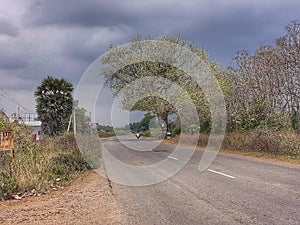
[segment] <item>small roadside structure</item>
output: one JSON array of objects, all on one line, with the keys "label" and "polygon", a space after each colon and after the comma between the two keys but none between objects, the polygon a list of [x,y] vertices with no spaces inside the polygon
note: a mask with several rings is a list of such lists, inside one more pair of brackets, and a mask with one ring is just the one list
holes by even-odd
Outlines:
[{"label": "small roadside structure", "polygon": [[41,126],[42,122],[37,120],[35,122],[35,120],[33,121],[27,121],[21,122],[24,124],[32,128],[32,140],[35,141],[40,139],[42,135],[42,133]]}]

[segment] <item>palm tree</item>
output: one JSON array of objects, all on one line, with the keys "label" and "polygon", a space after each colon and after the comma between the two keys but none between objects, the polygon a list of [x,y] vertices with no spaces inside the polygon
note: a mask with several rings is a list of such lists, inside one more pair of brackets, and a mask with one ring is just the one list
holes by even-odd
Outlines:
[{"label": "palm tree", "polygon": [[73,99],[72,94],[74,88],[72,83],[69,82],[64,79],[59,79],[47,76],[37,88],[34,94],[36,99],[36,107],[39,118],[42,123],[42,130],[45,135],[56,135],[62,132],[65,128],[63,126],[63,122],[66,118],[70,116],[72,112]]}]

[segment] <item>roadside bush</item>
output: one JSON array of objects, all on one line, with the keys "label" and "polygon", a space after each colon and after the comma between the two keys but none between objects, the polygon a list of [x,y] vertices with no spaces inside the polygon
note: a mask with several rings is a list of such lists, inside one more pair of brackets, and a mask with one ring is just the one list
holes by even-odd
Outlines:
[{"label": "roadside bush", "polygon": [[12,154],[7,154],[7,152],[0,152],[0,172],[3,171],[7,171],[11,168],[10,167],[12,160]]},{"label": "roadside bush", "polygon": [[247,151],[249,150],[249,147],[248,147],[252,141],[253,137],[253,133],[247,132],[242,133],[238,132],[227,132],[225,136],[222,144],[222,148],[228,150]]},{"label": "roadside bush", "polygon": [[77,146],[75,138],[72,134],[66,134],[58,136],[44,139],[39,144],[48,147],[44,149],[47,151],[47,161],[49,162],[47,174],[48,174],[48,180],[53,181],[59,179],[61,183],[65,183],[71,180],[72,176],[76,173],[90,169],[90,166],[82,156]]},{"label": "roadside bush", "polygon": [[6,119],[6,115],[5,113],[1,108],[0,111],[0,129],[10,129],[10,124],[7,118]]},{"label": "roadside bush", "polygon": [[151,133],[150,130],[146,130],[148,131],[144,131],[141,135],[147,137],[151,137]]},{"label": "roadside bush", "polygon": [[176,143],[180,141],[178,140],[181,139],[181,143],[183,144],[187,144],[188,145],[192,143],[195,138],[198,138],[198,142],[197,145],[200,146],[205,147],[207,145],[209,136],[208,134],[185,134],[181,133],[180,135],[177,135],[172,138]]},{"label": "roadside bush", "polygon": [[20,124],[16,122],[14,122],[11,124],[11,128],[14,132],[14,144],[15,150],[16,152],[25,151],[29,148],[33,146],[32,139],[32,129],[29,127],[23,124]]},{"label": "roadside bush", "polygon": [[4,171],[0,172],[0,199],[5,199],[11,196],[11,193],[15,191],[16,190],[18,186],[16,178],[9,172],[7,171]]},{"label": "roadside bush", "polygon": [[[77,143],[76,147],[76,151],[75,155],[81,154],[80,155],[80,159],[84,159],[87,163],[91,169],[97,169],[102,165],[101,156],[102,156],[103,144],[102,140],[98,136],[84,135],[77,135],[76,138]],[[80,148],[80,152],[79,150],[78,148]]]},{"label": "roadside bush", "polygon": [[98,136],[101,137],[108,137],[115,136],[115,132],[113,127],[109,126],[99,125],[97,129],[98,133]]},{"label": "roadside bush", "polygon": [[251,101],[248,106],[248,110],[244,110],[239,116],[239,118],[235,120],[236,125],[235,125],[238,130],[242,132],[245,131],[243,132],[254,130],[270,130],[277,131],[281,130],[285,128],[285,119],[283,114],[281,114],[275,113],[273,109],[268,102],[263,98],[259,99],[256,99]]},{"label": "roadside bush", "polygon": [[43,190],[47,189],[50,185],[51,182],[47,179],[48,170],[49,166],[49,156],[44,148],[34,143],[29,144],[26,149],[22,149],[22,151],[15,149],[15,158],[11,165],[12,174],[16,179],[18,183],[18,192],[24,192],[32,189]]},{"label": "roadside bush", "polygon": [[181,128],[177,127],[171,129],[171,134],[172,136],[179,135],[181,132]]},{"label": "roadside bush", "polygon": [[98,136],[102,138],[115,136],[116,135],[114,131],[112,130],[113,131],[108,130],[110,131],[101,130],[99,131],[98,132]]},{"label": "roadside bush", "polygon": [[179,142],[180,139],[181,144],[184,144],[189,145],[193,143],[196,137],[197,139],[198,135],[199,134],[187,134],[181,133],[180,135],[176,135],[173,139],[175,139],[175,142]]},{"label": "roadside bush", "polygon": [[280,155],[287,156],[296,159],[300,159],[300,135],[293,131],[278,131],[270,130],[257,129],[249,131],[242,133],[234,132],[226,134],[222,145],[222,149],[233,150],[248,152],[258,152],[267,154],[275,156]]},{"label": "roadside bush", "polygon": [[[226,133],[222,145],[222,149],[225,150],[237,151],[246,152],[253,152],[260,153],[273,156],[283,156],[294,159],[300,159],[300,136],[297,132],[293,131],[278,131],[263,129],[255,129],[245,132],[230,132]],[[174,143],[178,143],[180,137],[183,144],[190,144],[193,139],[193,135],[182,134],[180,135],[176,135],[173,139]],[[210,136],[207,134],[200,134],[198,140],[198,146],[206,147]]]},{"label": "roadside bush", "polygon": [[208,144],[209,134],[200,134],[198,141],[198,145],[201,146],[206,146]]},{"label": "roadside bush", "polygon": [[259,130],[252,132],[252,134],[253,138],[248,147],[248,151],[252,151],[261,152],[277,156],[279,153],[283,153],[281,147],[281,140],[278,132],[267,130]]},{"label": "roadside bush", "polygon": [[300,159],[300,134],[295,131],[287,131],[280,133],[280,135],[281,147],[284,152],[284,154],[294,159]]},{"label": "roadside bush", "polygon": [[[26,126],[14,124],[15,138],[15,157],[13,161],[9,161],[9,157],[1,156],[0,183],[2,185],[0,188],[0,198],[9,198],[14,193],[24,193],[33,189],[40,191],[44,191],[56,185],[63,185],[71,181],[74,176],[79,172],[90,169],[90,167],[81,155],[73,136],[68,134],[53,137],[45,138],[37,142],[32,142],[30,129]],[[6,165],[3,168],[2,165]]]},{"label": "roadside bush", "polygon": [[68,181],[73,173],[76,172],[84,171],[90,169],[90,167],[80,154],[60,154],[59,155],[52,158],[51,165],[51,171],[53,175],[57,178],[63,179],[61,180],[63,181]]}]

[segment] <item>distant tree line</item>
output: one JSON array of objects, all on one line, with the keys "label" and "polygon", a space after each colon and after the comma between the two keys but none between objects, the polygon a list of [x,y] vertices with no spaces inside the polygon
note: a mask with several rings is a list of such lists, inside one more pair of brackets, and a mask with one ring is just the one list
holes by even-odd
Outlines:
[{"label": "distant tree line", "polygon": [[147,112],[144,116],[142,120],[138,122],[133,122],[129,124],[129,126],[130,130],[138,132],[136,131],[145,131],[149,130],[149,128],[151,120],[155,118],[155,115],[151,114],[153,113]]}]

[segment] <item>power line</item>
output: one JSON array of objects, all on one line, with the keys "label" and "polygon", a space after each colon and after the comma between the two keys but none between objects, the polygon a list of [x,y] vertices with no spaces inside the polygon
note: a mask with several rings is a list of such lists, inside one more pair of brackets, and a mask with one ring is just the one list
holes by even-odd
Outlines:
[{"label": "power line", "polygon": [[4,97],[11,102],[15,104],[19,104],[4,90],[1,86],[0,89],[1,89],[3,93],[0,93],[2,97],[3,96]]},{"label": "power line", "polygon": [[0,95],[12,103],[23,109],[23,110],[28,112],[32,112],[32,110],[30,110],[27,108],[18,103],[9,93],[0,86],[0,91],[3,91],[1,92],[3,93],[0,92]]}]

